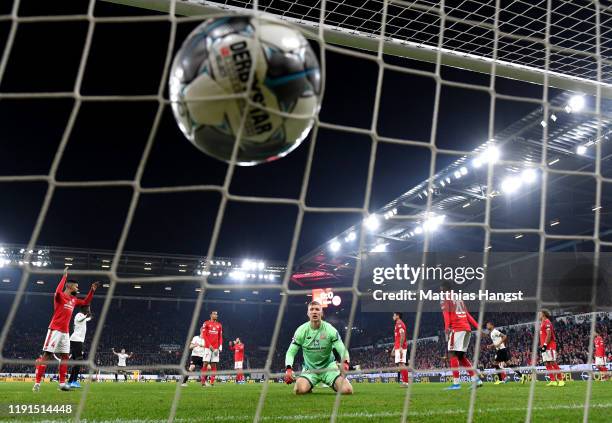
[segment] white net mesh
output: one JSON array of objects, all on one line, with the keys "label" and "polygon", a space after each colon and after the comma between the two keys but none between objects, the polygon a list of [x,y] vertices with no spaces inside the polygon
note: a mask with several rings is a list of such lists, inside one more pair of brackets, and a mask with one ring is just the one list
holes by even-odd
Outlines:
[{"label": "white net mesh", "polygon": [[[519,1],[476,2],[472,1],[435,2],[421,1],[340,1],[202,2],[188,1],[161,3],[130,1],[124,3],[151,8],[168,9],[168,13],[138,17],[95,17],[96,0],[90,0],[86,15],[20,16],[21,0],[14,0],[10,12],[0,16],[9,25],[0,64],[0,84],[6,72],[17,35],[23,25],[65,21],[83,21],[87,28],[74,85],[70,90],[50,92],[0,92],[0,100],[48,98],[67,98],[75,100],[48,174],[0,176],[0,183],[38,181],[48,184],[24,258],[26,263],[0,335],[0,351],[4,347],[33,274],[60,273],[60,269],[50,270],[33,267],[30,250],[37,250],[41,233],[57,188],[126,187],[131,190],[131,198],[117,246],[107,268],[100,270],[74,270],[72,274],[103,276],[110,280],[90,347],[89,370],[116,370],[113,366],[98,366],[94,359],[118,284],[174,284],[196,280],[200,285],[187,334],[196,333],[206,292],[236,288],[234,284],[210,283],[208,275],[137,277],[124,277],[118,271],[139,202],[147,195],[186,192],[215,192],[221,196],[206,257],[215,257],[228,202],[286,205],[298,209],[282,284],[272,287],[282,293],[264,368],[250,370],[272,378],[282,375],[273,365],[276,352],[285,349],[278,343],[291,296],[302,297],[312,292],[308,289],[295,289],[289,284],[306,213],[358,213],[365,219],[370,215],[374,174],[379,144],[387,143],[426,148],[430,153],[428,179],[414,190],[432,192],[441,187],[436,179],[440,155],[451,155],[461,163],[478,152],[437,146],[437,132],[445,123],[439,119],[442,88],[457,87],[490,96],[488,139],[496,139],[495,111],[499,100],[522,102],[539,107],[536,136],[522,138],[530,145],[530,164],[542,173],[540,194],[537,227],[496,227],[491,223],[497,177],[493,164],[488,165],[485,179],[479,185],[480,193],[461,193],[460,198],[426,196],[419,212],[401,213],[390,221],[418,221],[425,214],[443,207],[459,209],[475,195],[483,206],[481,222],[467,219],[447,220],[444,228],[480,228],[484,234],[481,251],[488,252],[496,235],[516,234],[537,236],[537,251],[547,251],[549,241],[591,241],[597,262],[601,246],[612,246],[599,236],[603,184],[612,180],[604,177],[602,144],[610,117],[602,108],[605,93],[610,93],[612,49],[610,6],[603,2]],[[372,116],[365,129],[317,120],[311,139],[298,199],[238,195],[230,192],[236,164],[230,163],[221,184],[162,187],[144,187],[141,182],[168,102],[165,92],[178,24],[202,19],[181,15],[201,13],[200,5],[216,11],[245,9],[278,15],[311,28],[309,35],[318,43],[322,67],[326,71],[326,55],[333,51],[375,65],[377,74]],[[57,173],[83,105],[89,102],[156,101],[155,115],[133,179],[58,181]],[[133,95],[83,95],[82,88],[96,27],[104,23],[135,23],[143,21],[169,23],[167,45],[157,46],[166,52],[156,93]],[[371,137],[371,142],[363,202],[359,207],[317,207],[306,202],[319,133],[324,129]],[[433,81],[433,111],[430,135],[424,142],[381,136],[378,130],[384,74],[390,71],[428,77]],[[594,179],[592,232],[586,233],[550,233],[551,216],[547,209],[550,176],[571,175]],[[563,113],[565,102],[555,103],[548,92],[553,79],[594,94],[592,109],[584,112],[589,118],[553,133],[549,125],[551,115]],[[521,80],[523,70],[539,74],[544,87],[538,99],[497,93],[498,67],[511,70]],[[489,82],[485,86],[445,80],[442,65],[457,57],[456,66],[472,69],[471,58],[486,63]],[[384,53],[395,44],[428,51],[435,66],[430,72],[393,64]],[[336,289],[351,296],[345,343],[349,347],[361,297],[369,293],[359,291],[360,263],[357,259],[350,286]],[[592,142],[592,162],[590,167],[553,168],[551,163],[561,154],[571,154],[578,142]],[[367,41],[369,53],[327,42],[330,35],[324,31],[337,31],[359,41],[354,46]],[[263,383],[253,421],[262,420],[270,384]],[[189,350],[185,347],[179,364],[150,366],[184,373]],[[84,386],[75,419],[83,418],[92,385]],[[415,385],[407,389],[400,421],[408,420]],[[523,153],[502,162],[505,167],[520,169],[526,164]],[[419,307],[412,331],[412,346],[418,342],[423,315]],[[524,420],[531,421],[536,384],[533,378]],[[592,379],[588,379],[582,418],[589,419]],[[168,419],[175,419],[182,392],[177,384]],[[33,360],[2,356],[0,364],[33,364]],[[467,420],[475,420],[477,393],[471,392]],[[329,420],[334,422],[340,417],[341,395],[337,395]],[[270,284],[245,283],[241,289],[270,290]],[[472,362],[479,362],[481,334],[477,332]],[[596,319],[591,319],[588,355],[590,364]],[[538,330],[530,346],[532,362],[537,359]],[[570,131],[581,125],[591,131],[584,139]],[[430,251],[430,236],[426,233],[417,251]],[[366,249],[365,231],[360,231],[358,252]],[[410,363],[416,363],[417,348],[410,348]],[[483,325],[485,305],[481,304],[478,324]],[[544,264],[538,268],[539,288]],[[535,299],[542,306],[540,287]],[[205,260],[204,271],[210,271],[210,263]],[[480,288],[487,288],[485,278]]]}]

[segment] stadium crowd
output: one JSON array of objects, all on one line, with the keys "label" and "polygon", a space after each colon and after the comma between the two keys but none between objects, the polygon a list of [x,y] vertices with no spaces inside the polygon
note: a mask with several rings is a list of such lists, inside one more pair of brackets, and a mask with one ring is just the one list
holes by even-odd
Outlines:
[{"label": "stadium crowd", "polygon": [[[193,311],[193,304],[163,301],[113,300],[102,329],[95,359],[99,366],[116,366],[116,358],[110,349],[124,349],[135,354],[128,361],[128,365],[136,369],[140,366],[179,365],[186,339],[192,335],[187,334]],[[212,309],[219,310],[220,320],[223,324],[224,349],[221,354],[220,369],[233,369],[233,355],[227,347],[228,341],[240,336],[246,347],[245,368],[261,368],[265,365],[278,308],[273,306],[225,304],[221,305],[206,304],[200,315],[196,331]],[[355,320],[351,336],[351,361],[364,369],[374,369],[394,366],[391,355],[393,322],[388,315],[360,315]],[[50,312],[49,297],[31,298],[21,306],[18,313],[28,314],[28,319],[15,319],[4,346],[3,355],[7,357],[34,360],[40,350]],[[440,314],[428,313],[421,321],[420,334],[415,357],[415,368],[425,369],[448,367],[444,334],[439,330],[444,326]],[[589,321],[578,323],[571,318],[554,322],[558,343],[559,364],[579,364],[587,362],[590,330]],[[506,328],[513,365],[518,366],[529,365],[532,351],[533,323]],[[272,368],[280,371],[283,367],[285,351],[297,326],[305,320],[304,313],[296,311],[287,313],[273,357]],[[486,314],[484,321],[493,320],[498,328],[533,321],[534,314],[524,313]],[[485,333],[481,335],[480,367],[488,367],[492,365],[494,351],[487,348],[491,341]],[[344,335],[348,329],[344,324],[349,317],[339,311],[325,317]],[[90,346],[96,327],[96,319],[103,301],[94,300],[93,307],[94,320],[90,323],[85,344]],[[33,372],[33,366],[4,364],[1,372]],[[609,317],[599,318],[597,325],[607,328],[607,340],[612,339],[612,327]],[[404,317],[408,330],[408,340],[412,338],[414,315]],[[172,370],[160,370],[159,373],[174,374]],[[473,355],[474,341],[467,354]],[[5,314],[1,314],[0,321],[4,322]],[[40,321],[40,326],[31,324]]]}]

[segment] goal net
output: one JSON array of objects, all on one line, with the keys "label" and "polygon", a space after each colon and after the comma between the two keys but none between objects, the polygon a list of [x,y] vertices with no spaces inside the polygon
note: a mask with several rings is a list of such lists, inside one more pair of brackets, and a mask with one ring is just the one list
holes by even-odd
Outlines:
[{"label": "goal net", "polygon": [[[271,382],[283,379],[285,350],[312,297],[334,291],[324,312],[340,332],[357,368],[347,372],[358,392],[360,381],[390,379],[401,368],[388,360],[392,341],[366,336],[380,331],[380,319],[371,316],[372,283],[363,281],[382,254],[412,254],[424,265],[435,259],[429,252],[475,254],[481,265],[527,261],[530,284],[527,307],[502,316],[499,301],[480,301],[473,311],[481,328],[490,319],[499,319],[514,335],[521,354],[514,364],[530,385],[524,402],[510,408],[528,422],[543,411],[535,394],[538,375],[550,376],[540,367],[539,311],[545,307],[581,329],[580,363],[558,361],[564,365],[578,364],[585,381],[578,408],[585,422],[598,404],[591,401],[595,382],[594,341],[602,324],[609,333],[610,289],[600,277],[611,242],[606,210],[610,203],[609,135],[612,130],[612,10],[608,1],[501,1],[274,0],[266,1],[131,0],[89,1],[76,6],[15,0],[0,8],[0,129],[5,168],[0,176],[9,204],[0,259],[2,302],[0,342],[0,373],[31,373],[40,347],[34,343],[28,356],[19,349],[25,335],[35,340],[49,316],[28,319],[28,310],[51,300],[55,279],[66,265],[74,279],[104,281],[93,302],[96,313],[86,360],[76,362],[98,377],[119,371],[111,350],[134,341],[156,352],[140,352],[130,370],[132,380],[162,372],[169,381],[200,374],[188,371],[190,340],[213,309],[240,316],[229,325],[230,335],[260,342],[248,372],[262,384],[247,420],[262,421],[269,417]],[[299,28],[317,48],[323,70],[323,105],[307,144],[268,169],[244,172],[232,160],[227,166],[197,159],[186,140],[177,140],[167,90],[171,60],[187,33],[206,17],[229,13],[271,14]],[[433,378],[451,380],[441,315],[420,302],[406,311],[409,337],[408,365],[413,383],[406,388],[401,407],[382,413],[351,414],[338,392],[331,408],[313,418],[335,420],[356,417],[405,421],[426,416],[414,408],[418,381]],[[549,285],[547,253],[554,250],[587,260],[587,296],[574,296],[573,286]],[[249,249],[228,252],[228,245],[238,246],[240,236],[280,245],[286,254],[274,262],[240,262]],[[476,330],[468,352],[473,364],[467,370],[490,367],[489,337]],[[87,419],[93,384],[84,384],[73,418]],[[182,419],[181,388],[178,382],[163,418]],[[468,422],[479,418],[478,390],[473,389],[461,414]],[[184,239],[193,243],[180,251],[147,252],[147,244],[179,243]],[[181,210],[202,208],[197,226],[183,227]],[[48,135],[49,142],[34,149],[14,145]],[[233,381],[239,371],[222,365],[217,377]],[[485,275],[475,288],[484,291],[495,281]],[[320,219],[344,217],[340,224],[316,225]],[[250,325],[266,325],[257,340]],[[117,227],[102,217],[112,213],[120,223]],[[298,188],[283,188],[289,174]],[[71,53],[62,53],[59,44],[69,41]],[[423,289],[428,281],[415,277],[415,287]],[[87,237],[110,239],[102,247]],[[29,56],[35,53],[46,59],[37,65]],[[139,143],[136,154],[121,143]],[[223,296],[237,291],[249,293],[242,298]],[[326,227],[324,238],[307,236]],[[27,228],[27,238],[8,224]],[[504,370],[485,372],[493,381]],[[37,114],[47,115],[36,128]],[[285,218],[273,217],[282,207]],[[518,254],[498,258],[497,252]],[[147,330],[158,334],[151,342]]]}]

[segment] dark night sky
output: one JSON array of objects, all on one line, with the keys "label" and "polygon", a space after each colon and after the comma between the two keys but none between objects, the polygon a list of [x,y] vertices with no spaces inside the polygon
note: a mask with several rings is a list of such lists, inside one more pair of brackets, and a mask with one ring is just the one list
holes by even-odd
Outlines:
[{"label": "dark night sky", "polygon": [[[133,179],[156,112],[157,102],[84,102],[57,172],[60,181]],[[170,24],[144,22],[140,23],[97,23],[81,91],[85,95],[126,95],[155,94],[160,81]],[[20,23],[0,92],[71,91],[74,83],[87,28],[86,22]],[[217,192],[168,193],[142,195],[125,249],[135,251],[198,254],[206,253],[220,199]],[[113,250],[116,245],[132,194],[130,188],[57,188],[38,244]],[[0,100],[0,175],[47,174],[73,105],[73,99]],[[364,199],[371,140],[368,136],[324,129],[319,131],[307,197],[308,206],[361,207]],[[216,255],[286,260],[298,211],[295,206],[229,202],[225,215]],[[168,107],[165,111],[141,183],[146,187],[223,183],[227,166],[203,154],[183,138]],[[328,52],[326,91],[320,117],[323,122],[366,128],[371,125],[378,68],[375,62]],[[429,142],[436,84],[432,79],[385,70],[377,131],[384,136]],[[441,93],[437,147],[469,151],[487,139],[490,96],[481,91],[444,86]],[[430,153],[427,148],[382,143],[378,145],[371,203],[373,211],[428,177]],[[236,170],[230,189],[232,194],[292,198],[299,197],[310,139],[287,157],[269,164]],[[0,243],[24,243],[28,241],[47,186],[39,182],[0,183]],[[360,219],[353,213],[308,213],[305,217],[298,254],[304,254]],[[23,0],[20,15],[83,13],[87,2],[40,2]],[[535,108],[532,104],[497,100],[494,128],[498,131]],[[541,87],[498,78],[496,88],[501,93],[541,98]],[[489,77],[445,68],[442,75],[444,79],[487,86]],[[149,12],[96,2],[96,16],[145,14]],[[432,65],[386,56],[388,63],[430,71]],[[176,48],[197,23],[179,24]],[[10,21],[0,22],[0,49],[4,48]],[[456,158],[439,155],[436,165],[439,170]],[[0,2],[0,14],[10,11],[10,2]]]}]

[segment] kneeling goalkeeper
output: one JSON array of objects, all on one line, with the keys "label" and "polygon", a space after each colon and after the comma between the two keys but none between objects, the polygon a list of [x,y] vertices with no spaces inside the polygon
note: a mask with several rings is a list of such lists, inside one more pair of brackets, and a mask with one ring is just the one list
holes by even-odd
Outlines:
[{"label": "kneeling goalkeeper", "polygon": [[[285,381],[288,385],[294,381],[292,368],[295,356],[302,347],[304,360],[303,371],[296,379],[296,383],[294,387],[294,393],[299,395],[310,393],[315,386],[321,381],[342,394],[353,394],[352,384],[343,375],[349,367],[349,355],[336,329],[330,324],[322,320],[323,316],[322,305],[315,301],[308,303],[308,313],[309,321],[299,326],[293,337],[292,342],[286,354],[285,362],[286,368]],[[342,371],[339,371],[338,362]]]}]

